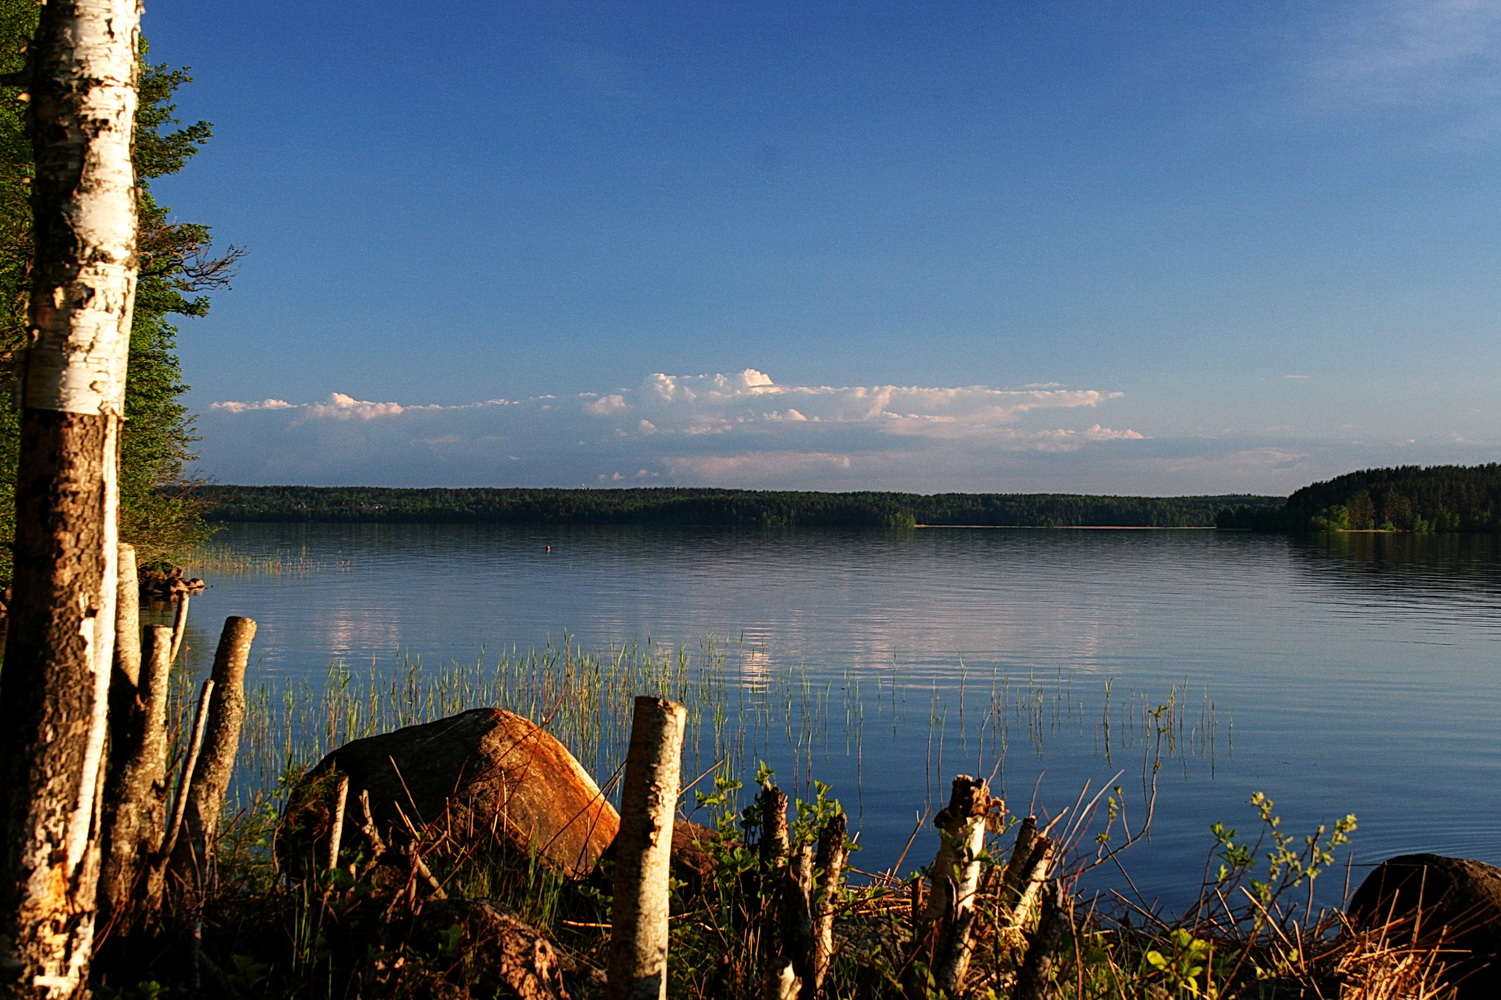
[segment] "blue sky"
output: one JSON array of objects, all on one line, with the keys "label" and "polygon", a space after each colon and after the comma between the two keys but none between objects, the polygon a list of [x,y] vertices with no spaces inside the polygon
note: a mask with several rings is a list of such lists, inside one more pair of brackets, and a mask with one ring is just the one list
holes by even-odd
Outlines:
[{"label": "blue sky", "polygon": [[650,3],[213,3],[153,0],[144,21],[154,60],[193,67],[179,113],[215,122],[217,136],[182,175],[156,182],[160,199],[250,252],[232,291],[217,295],[209,318],[183,321],[180,347],[202,438],[199,471],[222,482],[414,485],[717,485],[768,488],[1275,494],[1358,467],[1501,459],[1501,184],[1501,5],[1489,2],[1231,3]]}]

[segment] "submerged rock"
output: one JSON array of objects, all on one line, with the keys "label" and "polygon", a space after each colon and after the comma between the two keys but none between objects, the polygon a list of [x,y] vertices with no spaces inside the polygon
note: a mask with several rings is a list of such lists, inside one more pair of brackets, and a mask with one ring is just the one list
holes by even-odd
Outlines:
[{"label": "submerged rock", "polygon": [[1441,943],[1445,953],[1443,981],[1456,986],[1459,1000],[1490,1000],[1501,995],[1501,868],[1475,860],[1430,854],[1397,855],[1375,867],[1352,896],[1348,909],[1351,923],[1358,930],[1369,931],[1387,928],[1387,943],[1431,946]]},{"label": "submerged rock", "polygon": [[289,801],[279,853],[294,871],[302,869],[314,849],[323,854],[331,831],[331,790],[340,773],[351,779],[341,846],[364,842],[359,794],[367,790],[375,825],[384,839],[395,842],[410,838],[408,822],[464,849],[499,849],[524,859],[534,854],[543,864],[573,879],[591,871],[620,828],[618,814],[574,756],[546,731],[516,713],[483,707],[437,721],[351,742],[325,757],[307,776]]}]

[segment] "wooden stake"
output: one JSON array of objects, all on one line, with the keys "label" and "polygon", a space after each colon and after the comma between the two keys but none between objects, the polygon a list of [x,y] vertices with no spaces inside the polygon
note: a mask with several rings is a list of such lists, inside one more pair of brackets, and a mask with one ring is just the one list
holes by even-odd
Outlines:
[{"label": "wooden stake", "polygon": [[668,886],[673,819],[678,793],[686,712],[683,706],[661,698],[639,697],[635,699],[630,742],[625,769],[615,867],[611,941],[606,992],[607,1000],[665,1000],[668,935]]},{"label": "wooden stake", "polygon": [[789,837],[787,817],[788,798],[776,785],[767,782],[758,796],[761,816],[759,855],[763,870],[769,873],[786,862],[789,849]]},{"label": "wooden stake", "polygon": [[1042,894],[1042,910],[1038,927],[1019,973],[1012,1000],[1047,1000],[1050,994],[1048,988],[1055,957],[1069,924],[1068,897],[1059,884],[1053,881]]},{"label": "wooden stake", "polygon": [[232,773],[245,713],[244,678],[250,649],[256,630],[256,623],[250,618],[228,617],[225,622],[213,665],[213,696],[209,706],[207,736],[189,788],[185,828],[188,834],[187,841],[179,841],[171,869],[182,879],[195,881],[200,888],[211,872],[213,847],[217,835],[225,796]]},{"label": "wooden stake", "polygon": [[348,774],[340,774],[335,791],[331,827],[325,869],[332,870],[337,868],[345,818],[348,795],[350,787],[350,780]]},{"label": "wooden stake", "polygon": [[[119,552],[114,665],[119,675],[133,688],[138,687],[141,664],[141,636],[139,620],[139,583],[135,548],[128,544],[120,544]],[[112,695],[115,686],[112,680]]]},{"label": "wooden stake", "polygon": [[847,840],[847,817],[842,813],[829,819],[820,832],[815,860],[817,879],[812,901],[812,913],[814,937],[813,975],[811,985],[805,984],[803,1000],[814,1000],[821,992],[835,953],[833,928],[840,888],[849,856]]},{"label": "wooden stake", "polygon": [[809,845],[803,844],[791,852],[786,865],[772,874],[773,890],[768,911],[769,923],[761,937],[771,945],[764,974],[762,995],[765,1000],[786,1000],[807,995],[813,984],[816,946],[810,899],[813,882],[813,852]]}]

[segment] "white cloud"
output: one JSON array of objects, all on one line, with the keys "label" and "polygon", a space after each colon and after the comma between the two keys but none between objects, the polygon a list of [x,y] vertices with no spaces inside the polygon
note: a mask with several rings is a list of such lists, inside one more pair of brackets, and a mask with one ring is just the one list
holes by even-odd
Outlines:
[{"label": "white cloud", "polygon": [[269,410],[294,408],[294,404],[280,399],[267,399],[259,402],[218,402],[212,403],[210,408],[232,413],[237,413],[258,410]]},{"label": "white cloud", "polygon": [[623,396],[618,393],[600,397],[585,405],[586,411],[592,414],[602,416],[617,413],[629,408]]},{"label": "white cloud", "polygon": [[368,420],[377,418],[398,416],[406,410],[398,403],[378,403],[359,400],[342,393],[334,392],[326,403],[312,404],[304,408],[304,415],[311,419],[335,419],[339,420],[358,419]]},{"label": "white cloud", "polygon": [[637,389],[447,406],[373,402],[336,391],[324,402],[296,405],[280,401],[215,403],[203,420],[205,471],[225,481],[432,484],[518,483],[546,485],[649,479],[670,483],[823,488],[885,487],[889,477],[900,476],[910,487],[932,479],[934,489],[948,488],[953,476],[995,476],[1005,465],[1004,455],[1024,452],[1060,454],[1143,438],[1138,430],[1110,428],[1080,417],[1120,397],[1121,393],[1038,386],[1015,390],[969,387],[781,385],[756,368],[732,374],[647,376]]}]

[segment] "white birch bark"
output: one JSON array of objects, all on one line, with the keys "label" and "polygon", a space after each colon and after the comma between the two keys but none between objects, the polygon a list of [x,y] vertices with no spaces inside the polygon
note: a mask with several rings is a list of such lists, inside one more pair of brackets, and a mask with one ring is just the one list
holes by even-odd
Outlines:
[{"label": "white birch bark", "polygon": [[39,29],[27,55],[36,176],[32,196],[36,254],[30,302],[32,338],[23,371],[21,456],[17,487],[17,574],[5,668],[0,676],[0,774],[5,868],[0,883],[0,988],[29,997],[67,998],[84,994],[92,943],[99,856],[97,811],[116,617],[118,484],[116,465],[135,284],[137,193],[131,156],[140,0],[51,0],[41,8]]},{"label": "white birch bark", "polygon": [[680,781],[681,752],[687,709],[666,699],[639,697],[635,701],[632,730],[625,771],[615,867],[611,941],[606,992],[607,1000],[666,1000],[666,966],[669,932],[668,885],[673,824]]}]

